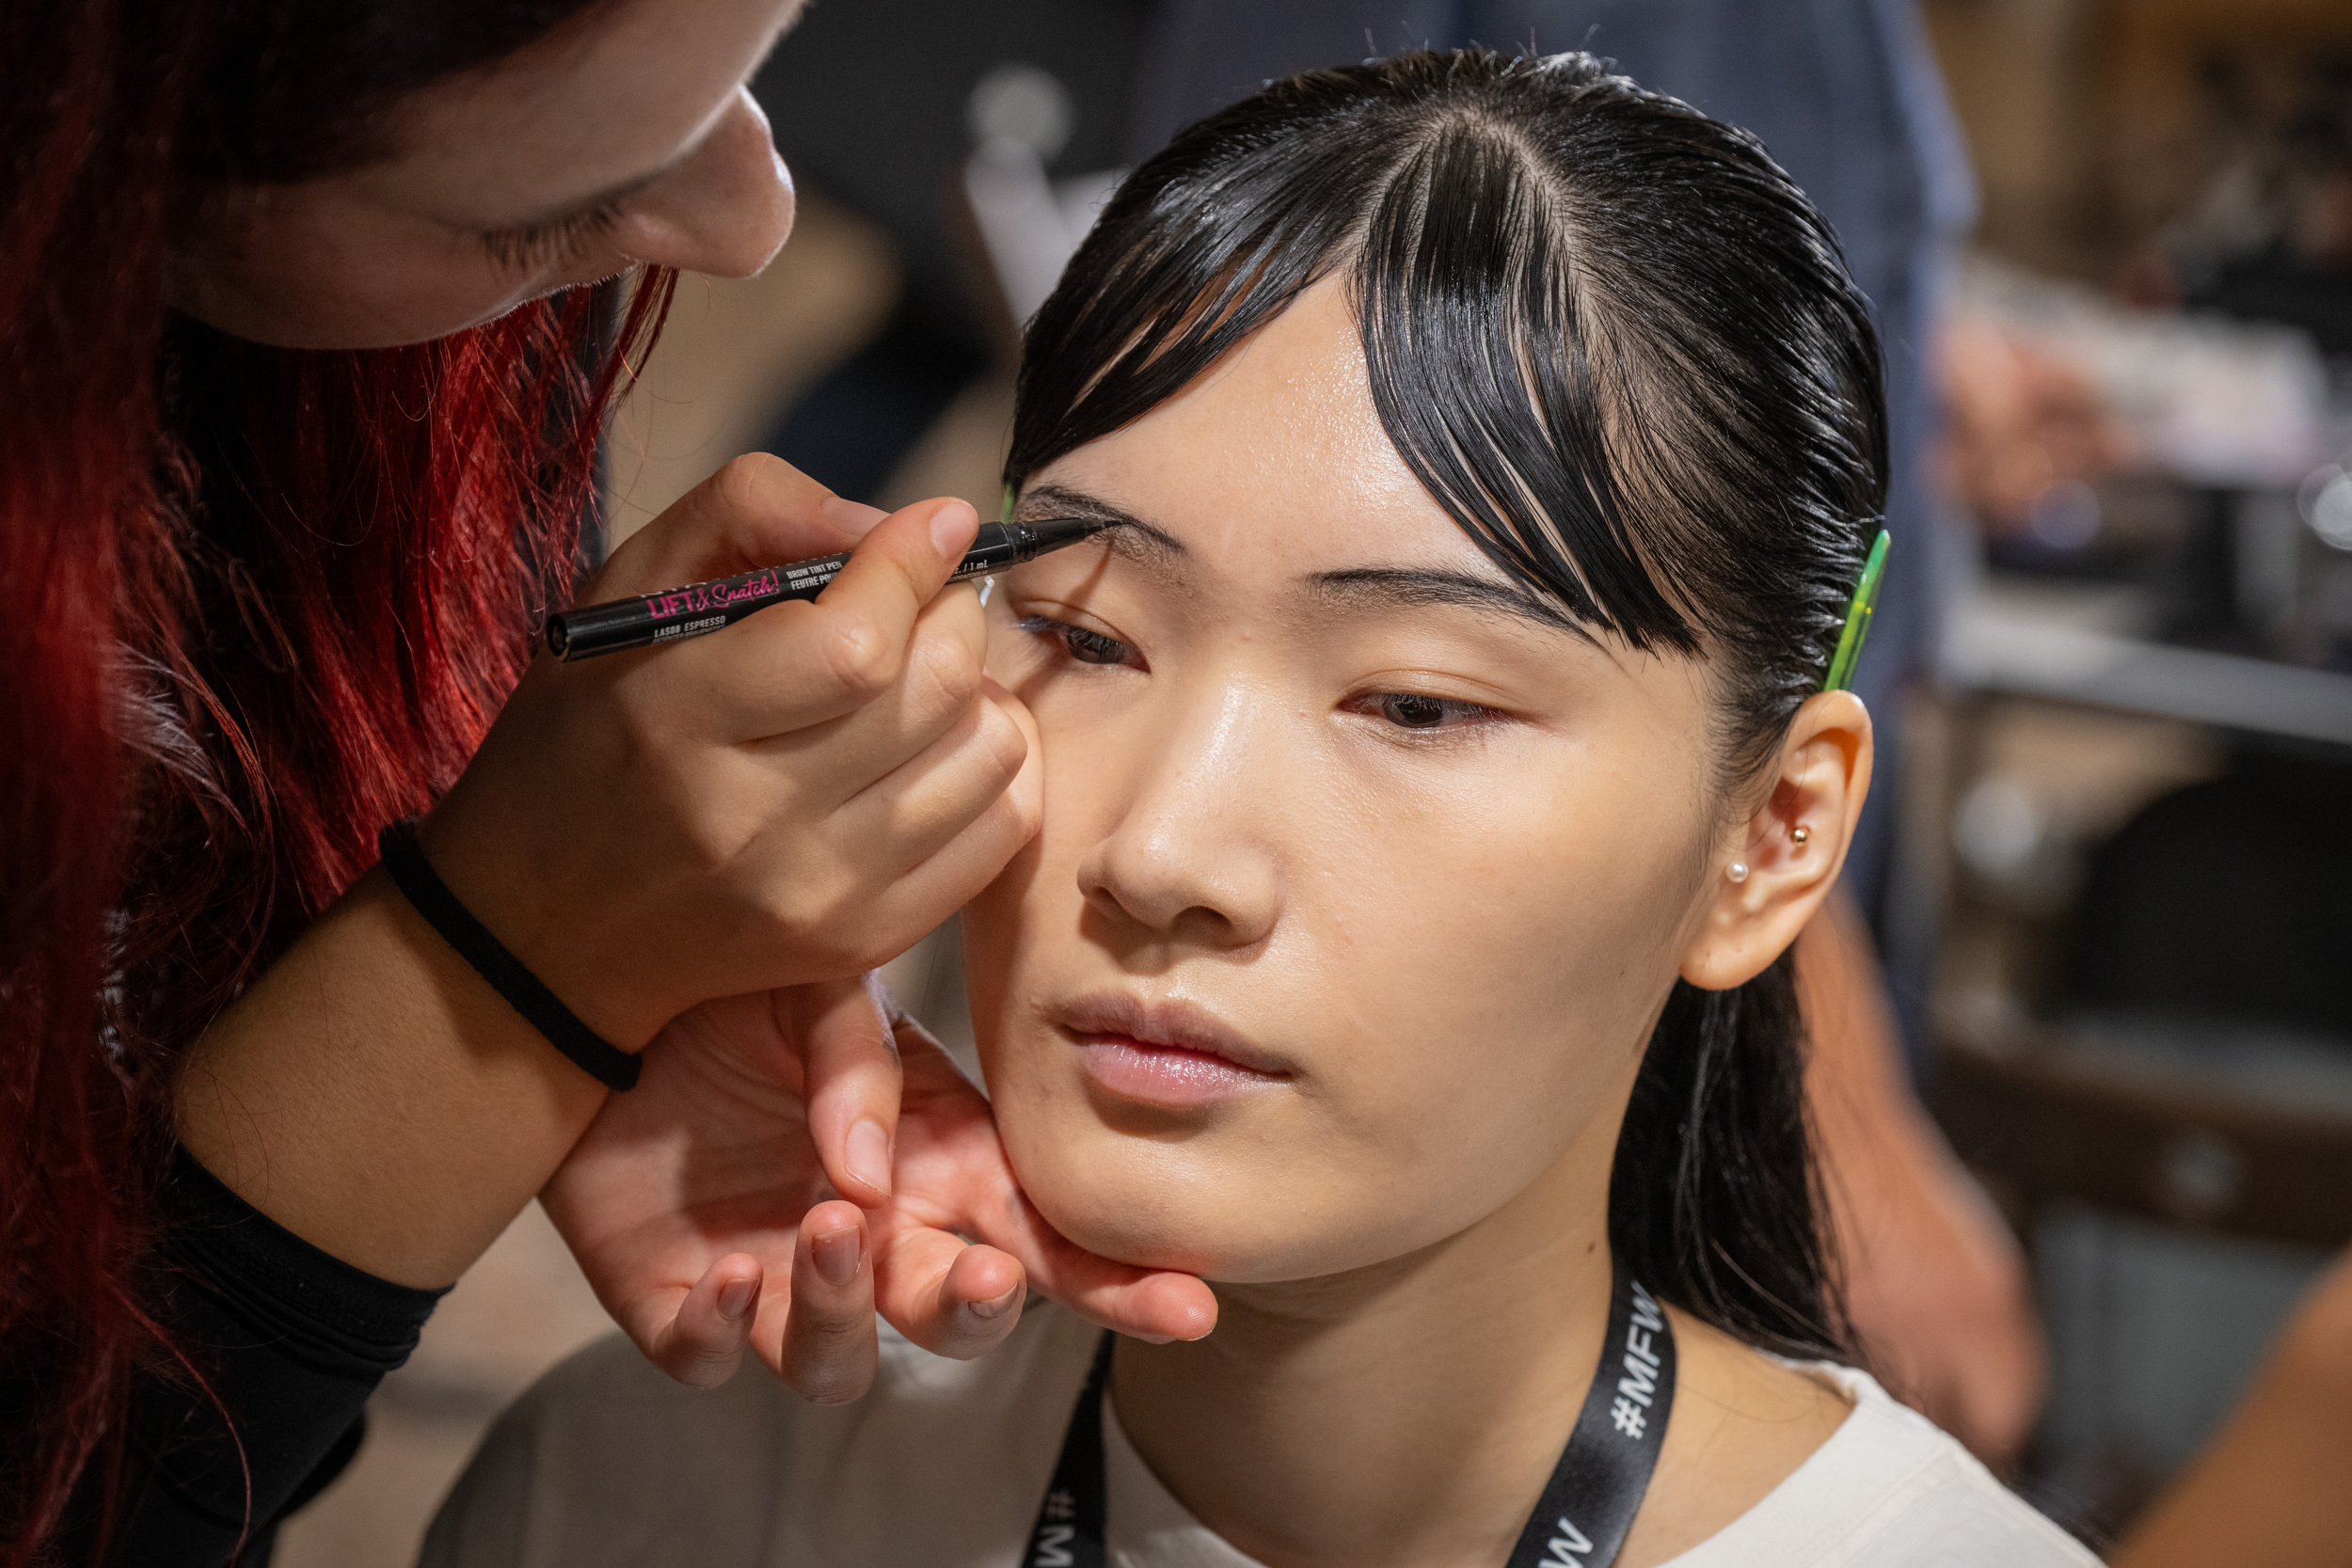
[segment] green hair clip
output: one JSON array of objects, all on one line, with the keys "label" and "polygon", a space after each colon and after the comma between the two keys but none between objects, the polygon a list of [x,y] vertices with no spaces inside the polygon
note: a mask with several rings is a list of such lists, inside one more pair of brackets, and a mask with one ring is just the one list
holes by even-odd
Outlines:
[{"label": "green hair clip", "polygon": [[1883,528],[1877,533],[1849,605],[1841,634],[1821,689],[1826,691],[1849,689],[1873,614],[1891,536]]}]

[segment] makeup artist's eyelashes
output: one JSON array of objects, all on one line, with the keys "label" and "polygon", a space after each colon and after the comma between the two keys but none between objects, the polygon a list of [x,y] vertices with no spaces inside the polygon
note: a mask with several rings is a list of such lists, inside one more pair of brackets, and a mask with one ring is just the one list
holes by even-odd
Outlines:
[{"label": "makeup artist's eyelashes", "polygon": [[514,271],[533,270],[571,257],[610,231],[623,214],[623,200],[614,197],[568,216],[545,223],[476,232],[473,237],[485,254],[497,265]]},{"label": "makeup artist's eyelashes", "polygon": [[1135,652],[1131,645],[1122,641],[1085,627],[1048,617],[1032,615],[1022,619],[1017,623],[1019,629],[1059,643],[1070,657],[1078,662],[1100,666],[1120,666],[1135,662]]}]

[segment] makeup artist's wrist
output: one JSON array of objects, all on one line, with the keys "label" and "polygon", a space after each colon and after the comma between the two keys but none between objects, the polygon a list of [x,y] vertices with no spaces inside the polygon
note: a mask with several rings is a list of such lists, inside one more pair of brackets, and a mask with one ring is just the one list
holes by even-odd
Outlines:
[{"label": "makeup artist's wrist", "polygon": [[417,824],[417,840],[435,871],[464,908],[583,1024],[623,1053],[639,1053],[670,1020],[700,999],[668,993],[649,984],[623,922],[628,911],[562,893],[544,866],[534,867],[514,850],[521,835],[501,832],[460,810],[453,816],[447,802]]},{"label": "makeup artist's wrist", "polygon": [[184,1148],[217,1178],[287,1229],[358,1268],[400,1284],[433,1289],[453,1281],[545,1183],[605,1100],[608,1091],[548,1044],[437,935],[377,868],[361,877],[188,1051],[174,1080],[176,1131]]}]

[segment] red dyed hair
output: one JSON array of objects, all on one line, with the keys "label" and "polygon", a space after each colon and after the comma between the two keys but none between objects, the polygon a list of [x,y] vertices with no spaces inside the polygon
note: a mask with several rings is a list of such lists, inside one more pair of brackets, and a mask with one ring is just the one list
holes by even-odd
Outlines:
[{"label": "red dyed hair", "polygon": [[[346,40],[382,36],[390,4],[285,5],[274,67],[294,82],[275,120],[267,93],[223,94],[272,8],[193,0],[11,0],[0,20],[0,1562],[32,1563],[85,1479],[112,1490],[131,1376],[181,1364],[137,1290],[168,1130],[167,1094],[176,1053],[373,860],[376,828],[428,804],[460,771],[528,658],[532,626],[571,587],[603,413],[630,344],[649,343],[669,297],[668,275],[564,294],[438,341],[390,351],[306,354],[238,344],[167,316],[162,278],[191,171],[233,173],[239,146],[261,146],[259,175],[283,177],[285,148],[308,165],[364,154],[349,127],[421,80],[505,53],[581,8],[579,0],[503,0],[419,8],[428,43],[390,62]],[[351,118],[307,139],[296,123],[305,95]],[[304,67],[340,45],[367,78],[339,92],[335,71]]]}]

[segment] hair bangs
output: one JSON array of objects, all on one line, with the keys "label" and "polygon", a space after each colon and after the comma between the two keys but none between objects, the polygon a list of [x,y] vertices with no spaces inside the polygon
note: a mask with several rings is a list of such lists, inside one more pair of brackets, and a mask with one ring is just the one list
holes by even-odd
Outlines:
[{"label": "hair bangs", "polygon": [[1175,396],[1332,270],[1351,226],[1345,202],[1317,203],[1296,199],[1301,179],[1347,182],[1355,157],[1325,157],[1301,169],[1295,146],[1279,141],[1245,152],[1213,180],[1197,185],[1133,179],[1115,196],[1027,331],[1017,395],[1022,408],[1057,410],[1051,422],[1017,421],[1005,476],[1015,486],[1056,457],[1130,424]]},{"label": "hair bangs", "polygon": [[1696,632],[1661,589],[1636,544],[1613,439],[1617,426],[1638,416],[1601,383],[1614,372],[1593,353],[1572,231],[1560,201],[1513,136],[1491,126],[1465,119],[1442,126],[1414,151],[1374,208],[1353,267],[1361,339],[1375,409],[1391,444],[1425,489],[1498,564],[1581,620],[1643,649],[1661,644],[1688,655],[1698,651]]}]

